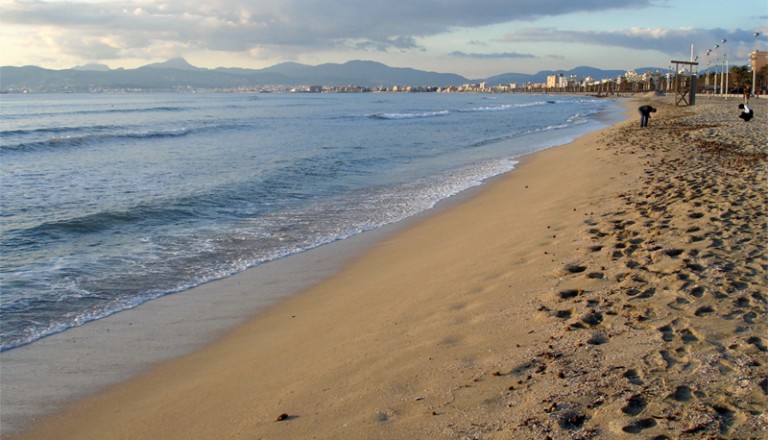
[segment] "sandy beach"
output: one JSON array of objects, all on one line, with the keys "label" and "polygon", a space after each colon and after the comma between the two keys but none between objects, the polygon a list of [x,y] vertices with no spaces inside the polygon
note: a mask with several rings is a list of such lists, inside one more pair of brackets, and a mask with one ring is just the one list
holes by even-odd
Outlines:
[{"label": "sandy beach", "polygon": [[[516,170],[485,185],[481,190],[386,237],[327,279],[279,301],[202,349],[155,365],[140,375],[75,402],[17,432],[3,433],[7,439],[412,439],[768,438],[768,221],[768,98],[752,101],[757,117],[746,124],[738,118],[737,100],[699,97],[696,107],[673,107],[671,97],[637,97],[627,104],[629,120],[561,146],[526,157]],[[658,108],[647,128],[640,128],[636,106],[647,103]],[[238,289],[247,294],[248,284],[210,283],[205,289]]]}]

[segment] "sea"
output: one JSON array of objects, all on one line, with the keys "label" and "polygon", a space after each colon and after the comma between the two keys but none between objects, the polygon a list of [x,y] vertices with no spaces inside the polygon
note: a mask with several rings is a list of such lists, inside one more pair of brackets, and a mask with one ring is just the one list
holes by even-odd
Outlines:
[{"label": "sea", "polygon": [[520,94],[424,93],[220,93],[97,93],[89,94],[8,94],[0,97],[0,350],[8,350],[171,294],[182,295],[190,288],[423,213],[439,202],[514,168],[522,156],[561,144],[615,122],[621,113],[617,102],[585,96]]}]

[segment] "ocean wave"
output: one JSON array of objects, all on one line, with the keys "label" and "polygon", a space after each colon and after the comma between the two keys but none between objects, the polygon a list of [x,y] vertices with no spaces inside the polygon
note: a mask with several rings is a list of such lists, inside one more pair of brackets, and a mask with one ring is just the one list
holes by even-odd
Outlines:
[{"label": "ocean wave", "polygon": [[577,113],[570,116],[562,123],[558,124],[552,124],[535,128],[530,128],[517,131],[507,134],[477,141],[471,144],[470,148],[482,147],[483,146],[506,141],[525,136],[571,128],[589,122],[588,113]]},{"label": "ocean wave", "polygon": [[[246,229],[237,237],[229,227],[210,230],[194,227],[181,232],[148,238],[141,247],[134,246],[132,253],[98,257],[75,254],[54,259],[24,274],[6,274],[4,282],[19,284],[20,280],[28,289],[31,283],[37,285],[38,296],[34,298],[7,298],[0,307],[3,316],[12,317],[5,320],[0,345],[0,351],[9,350],[137,306],[153,299],[187,290],[214,280],[225,278],[253,266],[303,251],[331,241],[336,238],[319,238],[317,242],[282,241],[283,233],[271,241],[278,241],[282,248],[270,247],[265,254],[254,251],[268,240]],[[81,222],[77,228],[87,223]]]},{"label": "ocean wave", "polygon": [[[101,319],[122,311],[130,309],[166,294],[157,292],[131,297],[127,296],[108,300],[101,295],[82,292],[67,291],[65,295],[44,299],[38,299],[32,302],[23,300],[4,302],[3,307],[3,313],[20,313],[29,317],[16,319],[11,322],[4,323],[8,328],[3,329],[5,333],[0,346],[0,352],[23,346],[47,337],[93,321]],[[94,303],[99,300],[104,300],[99,304],[89,308],[83,306],[79,303],[86,302]],[[55,303],[56,307],[52,309],[50,303]]]},{"label": "ocean wave", "polygon": [[450,114],[450,110],[443,110],[439,111],[420,112],[400,113],[375,113],[368,116],[372,119],[397,120],[412,119],[427,118],[440,117],[445,116]]},{"label": "ocean wave", "polygon": [[26,119],[40,117],[44,118],[59,117],[74,115],[90,115],[113,114],[149,113],[166,113],[186,111],[190,110],[190,107],[162,106],[154,107],[118,108],[113,108],[81,110],[72,111],[67,108],[60,111],[54,111],[18,114],[2,115],[10,120]]},{"label": "ocean wave", "polygon": [[9,135],[29,136],[39,134],[58,134],[47,139],[4,145],[0,145],[0,152],[29,152],[57,150],[63,148],[73,148],[102,143],[117,142],[124,140],[143,140],[177,138],[210,131],[238,129],[245,127],[241,122],[236,124],[194,126],[181,128],[136,130],[129,127],[104,126],[82,127],[68,127],[34,130],[21,130],[3,133]]},{"label": "ocean wave", "polygon": [[0,241],[25,239],[33,241],[41,237],[54,238],[81,235],[96,234],[111,230],[117,230],[136,225],[148,226],[178,223],[191,219],[199,219],[203,213],[201,208],[184,207],[181,203],[173,203],[166,205],[160,202],[154,205],[140,206],[121,211],[104,211],[73,218],[50,221],[22,229],[8,229]]},{"label": "ocean wave", "polygon": [[545,105],[552,104],[556,104],[556,101],[547,100],[545,101],[536,101],[527,103],[507,104],[502,104],[490,106],[473,107],[465,109],[459,110],[461,112],[491,112],[508,111],[517,109],[526,108]]},{"label": "ocean wave", "polygon": [[158,107],[138,108],[126,108],[122,109],[116,108],[112,108],[104,110],[85,110],[73,113],[71,114],[98,114],[105,113],[103,114],[124,113],[136,113],[159,112],[165,113],[172,112],[187,111],[191,109],[188,107],[164,106],[156,106]]},{"label": "ocean wave", "polygon": [[[19,131],[2,133],[9,173],[4,175],[3,234],[0,234],[2,292],[0,350],[22,345],[167,294],[177,292],[419,213],[463,189],[515,166],[509,155],[524,154],[570,137],[568,128],[588,119],[590,108],[569,105],[569,98],[542,96],[337,95],[339,102],[317,102],[313,96],[275,95],[261,101],[255,112],[236,94],[215,98],[221,102],[188,97],[194,108],[205,112],[156,114],[143,96],[114,99],[116,106],[143,108],[148,117],[101,114],[110,105],[96,100],[95,106],[71,105],[72,110],[83,109],[97,117],[58,118],[66,115],[67,101],[54,108],[38,106],[40,112],[53,112],[48,122],[25,121],[12,126]],[[111,153],[92,164],[83,160],[62,161],[66,148],[86,147],[71,151],[73,158],[92,149]],[[156,151],[156,146],[184,146],[184,154],[171,157],[137,154],[137,151]],[[185,105],[176,95],[157,113]],[[394,127],[417,124],[420,128],[392,136]],[[7,154],[13,151],[59,151],[63,154]],[[181,138],[154,142],[153,138]]]},{"label": "ocean wave", "polygon": [[540,100],[526,103],[487,105],[460,109],[424,112],[382,113],[377,113],[368,115],[369,118],[376,119],[382,119],[393,120],[406,119],[429,118],[450,115],[453,111],[461,113],[484,112],[499,112],[544,105],[548,105],[560,103],[566,103],[569,101]]},{"label": "ocean wave", "polygon": [[103,133],[77,134],[62,136],[56,136],[45,140],[0,146],[0,151],[7,152],[27,152],[42,151],[66,148],[79,147],[96,143],[124,140],[134,140],[162,138],[173,138],[186,136],[198,130],[187,128],[181,128],[181,129],[133,132],[121,133]]},{"label": "ocean wave", "polygon": [[68,126],[60,127],[44,127],[32,129],[22,129],[2,131],[2,136],[29,136],[53,134],[57,134],[88,131],[90,132],[111,131],[122,128],[118,126],[98,125],[92,126],[78,126],[72,127]]},{"label": "ocean wave", "polygon": [[501,105],[491,106],[475,107],[463,110],[460,111],[464,112],[486,112],[505,111],[516,107],[515,105],[509,104],[499,104]]},{"label": "ocean wave", "polygon": [[[45,298],[33,299],[39,304],[32,304],[25,297],[16,304],[6,300],[2,312],[14,314],[13,310],[23,310],[34,315],[35,319],[14,319],[0,350],[8,350],[133,307],[161,296],[183,291],[206,282],[226,277],[250,267],[301,252],[393,222],[430,208],[443,199],[514,167],[515,161],[505,159],[486,162],[392,186],[384,186],[316,200],[308,205],[299,205],[228,225],[218,217],[214,228],[196,226],[163,238],[154,237],[145,243],[146,251],[135,247],[132,254],[83,260],[79,254],[52,260],[53,267],[41,267],[39,271],[27,274],[24,278],[48,285],[39,290],[49,292]],[[199,224],[202,216],[200,212],[175,208],[164,209],[161,203],[120,212],[104,212],[73,219],[45,224],[26,232],[37,237],[68,234],[110,234],[111,230],[124,232],[137,222],[182,224],[186,219]]]}]

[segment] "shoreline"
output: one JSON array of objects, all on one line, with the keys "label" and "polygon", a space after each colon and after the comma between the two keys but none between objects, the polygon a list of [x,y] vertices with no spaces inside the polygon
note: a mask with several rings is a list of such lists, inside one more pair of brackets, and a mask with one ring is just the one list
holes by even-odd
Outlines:
[{"label": "shoreline", "polygon": [[[652,139],[635,127],[634,119],[583,136],[575,142],[528,155],[513,172],[486,184],[476,193],[385,237],[335,274],[299,294],[283,300],[200,351],[151,367],[146,373],[73,404],[19,434],[19,438],[98,438],[106,433],[133,438],[289,437],[448,438],[511,436],[518,438],[564,437],[630,433],[708,433],[712,428],[724,436],[766,432],[758,407],[767,401],[755,379],[766,372],[764,323],[755,318],[765,314],[765,247],[748,241],[744,234],[766,235],[759,222],[750,229],[737,222],[765,197],[759,188],[718,213],[731,223],[709,232],[729,235],[711,239],[696,216],[655,217],[657,211],[699,201],[685,199],[697,186],[683,182],[680,196],[663,198],[677,182],[670,164],[685,168],[685,158],[666,141],[692,142],[690,135],[713,129],[721,143],[744,141],[742,133],[728,138],[729,122],[702,122],[697,130],[678,130],[668,115],[651,121]],[[708,274],[702,260],[729,259],[720,249],[739,233],[732,254],[747,252],[750,270],[730,280],[733,269]],[[733,157],[706,138],[706,154],[729,159],[728,167],[763,165],[757,177],[765,180],[764,144]],[[745,404],[712,394],[706,385],[712,374]],[[735,292],[715,293],[715,276],[723,276]],[[760,104],[757,122],[764,122],[766,106]],[[666,105],[660,113],[689,112]],[[723,191],[705,194],[717,202]],[[701,235],[705,240],[677,242]],[[690,383],[679,382],[693,373]]]},{"label": "shoreline", "polygon": [[[22,430],[25,426],[62,408],[68,403],[93,395],[118,383],[139,376],[156,365],[193,352],[213,343],[233,328],[259,315],[277,303],[310,287],[337,272],[350,260],[383,237],[404,226],[398,224],[389,225],[257,266],[225,278],[205,283],[188,290],[163,296],[139,305],[0,353],[3,366],[0,370],[3,391],[0,430],[0,437]],[[90,363],[95,356],[99,358],[95,365],[84,366],[82,362]],[[254,288],[260,293],[252,296]]]},{"label": "shoreline", "polygon": [[[279,232],[268,230],[272,225],[286,223],[281,213],[275,221],[272,214],[264,215],[260,213],[244,223],[233,222],[228,217],[220,222],[215,220],[216,227],[193,232],[175,231],[171,236],[189,236],[194,242],[203,241],[207,243],[197,247],[187,243],[188,249],[175,238],[163,239],[161,248],[156,248],[141,233],[140,229],[121,229],[119,236],[127,236],[116,246],[127,246],[114,252],[130,254],[129,263],[110,262],[97,274],[85,260],[101,257],[100,245],[115,246],[109,239],[78,251],[66,264],[78,272],[75,282],[79,287],[85,279],[96,280],[110,279],[109,273],[115,272],[119,284],[129,283],[126,288],[115,288],[114,282],[90,281],[83,285],[83,295],[95,294],[98,299],[91,301],[78,300],[77,286],[69,288],[69,275],[64,275],[53,266],[44,266],[30,274],[22,275],[24,271],[12,270],[7,287],[10,302],[3,305],[4,314],[8,309],[7,322],[3,329],[3,342],[0,352],[35,342],[46,337],[114,314],[160,297],[183,292],[205,283],[230,276],[266,262],[306,251],[419,213],[467,188],[480,184],[490,177],[511,170],[517,162],[516,157],[566,142],[582,133],[610,123],[595,115],[615,106],[611,101],[598,103],[594,100],[559,99],[565,106],[537,106],[545,103],[545,99],[527,98],[521,102],[514,100],[507,104],[480,104],[470,101],[466,112],[460,109],[466,101],[447,100],[436,96],[427,100],[438,109],[456,107],[456,115],[484,124],[485,118],[500,120],[499,132],[493,135],[484,131],[481,135],[473,134],[474,130],[465,128],[461,132],[467,135],[465,148],[450,148],[451,154],[442,156],[440,160],[414,158],[394,170],[398,178],[384,177],[383,186],[376,185],[363,191],[346,192],[309,199],[292,208],[289,215],[297,215],[296,209],[312,209],[301,216],[318,216],[306,230],[302,228],[302,221],[286,230],[282,225]],[[510,122],[517,120],[519,112],[528,112],[529,99],[538,108],[531,111],[558,114],[573,105],[582,109],[562,121],[554,120],[535,129],[526,127],[512,128],[502,122],[511,116]],[[338,179],[353,179],[357,171],[353,171],[352,177],[330,176],[319,177],[297,165],[295,169],[297,182],[320,178],[333,180],[335,186],[346,187],[347,183]],[[53,308],[32,306],[32,314],[23,313],[26,308],[23,298],[39,295],[53,298]],[[249,179],[248,167],[241,164],[241,174],[234,175],[212,168],[210,178],[217,181],[231,179]],[[383,119],[419,119],[424,116],[431,116],[433,112],[399,113],[393,109],[382,113]],[[44,289],[37,293],[24,291],[26,281],[17,282],[17,278],[38,277]],[[152,256],[159,249],[182,257],[152,263]],[[241,229],[235,241],[208,237],[226,231]],[[373,166],[368,160],[360,161],[353,158],[356,153],[337,153],[356,166]],[[434,144],[439,141],[426,130],[417,129],[415,137],[422,137],[427,143]],[[36,232],[27,230],[15,223],[16,216],[8,226],[17,226],[12,235],[29,234],[36,240]],[[23,198],[9,193],[9,210],[19,202],[23,213]],[[405,148],[402,158],[414,153],[421,156],[421,148]],[[63,299],[68,304],[67,313],[60,315],[56,310],[62,307],[56,305]],[[156,133],[165,140],[167,133],[147,126],[145,131]],[[397,124],[414,124],[413,122],[376,122],[371,124],[386,126]],[[146,270],[159,275],[148,278],[137,268],[148,265]],[[9,254],[9,263],[13,266],[25,264]],[[397,194],[413,194],[419,190],[418,196],[399,200]],[[367,209],[372,197],[382,197],[385,202],[376,202]],[[522,137],[511,138],[510,130],[515,133],[528,130]],[[372,109],[359,114],[367,118],[377,113]],[[338,110],[343,112],[348,100],[333,100],[343,107]],[[360,124],[353,122],[349,134],[356,133]],[[53,138],[38,147],[49,147],[56,143]],[[18,249],[22,254],[31,250],[25,244]],[[387,101],[392,105],[398,106],[409,101]],[[12,312],[16,300],[22,313]],[[445,139],[446,145],[459,145],[453,140]],[[377,147],[370,154],[386,154]],[[249,245],[240,243],[244,239],[257,241]],[[250,106],[250,102],[237,100],[238,105]],[[315,185],[311,183],[305,190],[311,194]],[[407,179],[409,174],[412,181],[398,183],[400,179]],[[217,259],[215,266],[205,262],[212,259]],[[370,104],[376,107],[383,104],[373,100]],[[108,226],[108,222],[98,224],[99,229]],[[270,201],[268,212],[277,205]],[[336,219],[340,214],[342,223],[327,219]],[[28,144],[19,138],[19,147]],[[158,172],[143,166],[147,173]],[[32,181],[22,186],[36,187]],[[418,160],[426,160],[423,165],[416,165]],[[302,172],[309,173],[307,178],[300,177]],[[366,206],[362,212],[354,206]],[[191,105],[193,101],[185,101],[185,107]],[[205,178],[189,184],[200,184]],[[362,202],[349,202],[363,197]],[[133,105],[145,101],[139,98]],[[50,188],[38,188],[45,193]],[[349,208],[339,206],[352,203]],[[442,116],[442,110],[434,113]],[[47,165],[55,169],[57,164]],[[225,255],[225,261],[217,261]],[[398,205],[390,209],[389,204]],[[213,257],[210,252],[220,254]],[[104,296],[97,293],[103,290]],[[339,166],[337,162],[330,167]]]},{"label": "shoreline", "polygon": [[[215,280],[185,291],[163,296],[84,324],[0,353],[4,367],[0,369],[3,390],[0,435],[21,430],[27,425],[60,409],[70,402],[96,394],[113,385],[140,375],[161,363],[193,352],[213,343],[233,328],[259,315],[281,301],[308,289],[343,269],[348,263],[381,241],[431,216],[437,215],[483,191],[484,187],[518,168],[518,163],[513,170],[487,179],[439,202],[431,208],[406,219],[257,266],[223,279]],[[609,114],[598,114],[590,124],[600,126],[620,119]],[[533,153],[527,153],[514,160],[523,161]],[[258,295],[249,294],[257,289]]]}]

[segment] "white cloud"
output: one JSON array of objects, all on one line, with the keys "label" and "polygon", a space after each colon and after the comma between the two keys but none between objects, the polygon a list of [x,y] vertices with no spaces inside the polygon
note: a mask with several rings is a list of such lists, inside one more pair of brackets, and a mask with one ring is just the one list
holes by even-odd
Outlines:
[{"label": "white cloud", "polygon": [[[659,7],[673,3],[661,0],[469,0],[391,0],[384,2],[358,0],[210,0],[203,2],[165,0],[0,0],[0,35],[4,48],[0,63],[67,66],[89,62],[107,61],[128,67],[184,55],[202,66],[233,65],[260,67],[289,59],[308,63],[341,62],[356,58],[374,59],[396,65],[447,71],[479,76],[508,71],[570,67],[586,63],[608,67],[630,63],[652,64],[689,53],[691,43],[695,43],[700,56],[722,38],[727,38],[732,57],[742,56],[754,46],[753,31],[744,31],[756,13],[739,10],[731,25],[742,29],[679,27],[674,10],[663,10],[666,21],[659,20]],[[701,23],[701,17],[690,17],[692,23]],[[610,31],[606,22],[618,27]],[[568,30],[581,25],[581,30]]]},{"label": "white cloud", "polygon": [[494,53],[467,53],[460,51],[453,51],[450,55],[454,57],[463,58],[490,59],[509,59],[532,58],[538,58],[531,54],[518,53],[514,52]]},{"label": "white cloud", "polygon": [[699,29],[688,27],[675,29],[653,28],[634,28],[606,31],[573,31],[547,27],[531,27],[508,33],[502,40],[509,43],[554,42],[616,47],[637,50],[657,51],[672,56],[690,54],[691,43],[697,48],[696,53],[700,55],[706,52],[707,47],[713,47],[723,39],[728,40],[728,48],[735,54],[741,55],[750,48],[754,40],[753,31],[739,29],[733,30],[727,30],[718,28],[710,29]]},{"label": "white cloud", "polygon": [[457,28],[467,28],[586,11],[598,12],[607,9],[647,7],[653,0],[584,0],[576,2],[564,2],[556,0],[455,0],[449,3],[439,0],[393,0],[386,3],[354,0],[216,0],[205,2],[190,2],[175,0],[136,0],[127,2],[39,0],[35,1],[5,0],[0,3],[3,13],[0,20],[4,25],[50,27],[64,37],[58,43],[61,51],[69,53],[81,51],[83,58],[98,58],[106,51],[103,46],[83,43],[106,36],[121,45],[109,49],[134,53],[157,46],[175,46],[206,50],[265,53],[286,51],[296,53],[339,48],[375,51],[410,49],[421,50],[416,39],[448,32]]}]

